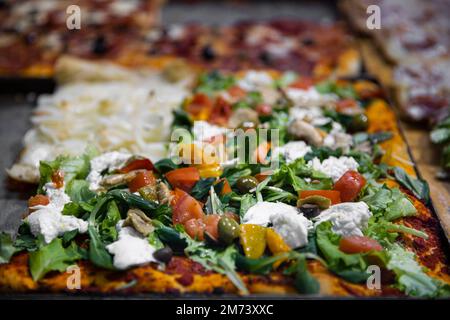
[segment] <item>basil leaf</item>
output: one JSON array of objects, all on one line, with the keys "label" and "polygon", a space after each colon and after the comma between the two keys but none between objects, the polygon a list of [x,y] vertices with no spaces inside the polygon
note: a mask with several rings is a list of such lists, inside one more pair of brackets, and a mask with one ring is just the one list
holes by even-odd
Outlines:
[{"label": "basil leaf", "polygon": [[318,281],[310,274],[307,267],[306,258],[302,255],[297,259],[297,263],[295,277],[294,284],[299,293],[304,294],[315,294],[319,293],[320,289],[320,285]]},{"label": "basil leaf", "polygon": [[169,171],[179,168],[180,167],[171,160],[172,159],[166,158],[160,160],[154,164],[155,167],[159,173],[163,174]]}]

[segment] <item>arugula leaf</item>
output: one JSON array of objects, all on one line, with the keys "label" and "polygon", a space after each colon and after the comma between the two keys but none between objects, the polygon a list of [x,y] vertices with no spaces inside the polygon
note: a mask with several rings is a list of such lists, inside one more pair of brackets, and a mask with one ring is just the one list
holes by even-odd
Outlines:
[{"label": "arugula leaf", "polygon": [[113,200],[108,203],[107,208],[106,214],[104,218],[99,225],[99,233],[103,242],[110,243],[116,240],[118,235],[116,227],[117,224],[121,218],[121,215],[118,207],[115,201]]},{"label": "arugula leaf", "polygon": [[97,230],[94,225],[89,225],[88,229],[88,233],[90,238],[88,253],[89,260],[95,265],[103,268],[112,270],[114,269],[112,257],[106,249],[105,245],[102,241],[100,236]]},{"label": "arugula leaf", "polygon": [[156,227],[155,232],[161,241],[169,246],[174,252],[179,253],[183,253],[187,245],[186,238],[182,237],[179,231],[173,228],[169,227],[158,221],[153,220],[153,225]]},{"label": "arugula leaf", "polygon": [[37,240],[37,239],[31,232],[28,223],[25,222],[20,225],[17,236],[14,243],[14,246],[20,250],[34,251],[38,249]]},{"label": "arugula leaf", "polygon": [[165,204],[157,207],[153,214],[153,219],[155,219],[161,222],[166,225],[168,225],[172,223],[172,210],[171,206]]},{"label": "arugula leaf", "polygon": [[339,250],[339,242],[340,236],[333,233],[331,229],[331,222],[323,222],[316,227],[316,239],[318,248],[324,257],[330,270],[349,281],[354,282],[364,282],[370,275],[365,272],[367,268],[367,264],[362,254],[347,254]]},{"label": "arugula leaf", "polygon": [[240,277],[236,272],[235,260],[238,252],[235,246],[233,245],[228,246],[224,251],[220,251],[205,247],[205,243],[194,240],[184,233],[180,235],[185,239],[188,244],[184,251],[187,256],[200,264],[207,269],[216,271],[217,272],[226,275],[229,279],[239,290],[243,294],[249,294],[248,290]]},{"label": "arugula leaf", "polygon": [[41,279],[50,271],[58,271],[63,272],[71,265],[76,261],[83,258],[80,248],[73,241],[70,246],[66,248],[63,247],[61,238],[56,238],[46,246],[41,243],[38,250],[33,252],[30,252],[29,257],[30,272],[34,281],[37,281]]},{"label": "arugula leaf", "polygon": [[210,186],[209,195],[205,207],[207,214],[223,214],[224,212],[224,207],[225,207],[222,203],[220,199],[217,195],[213,187],[214,186]]},{"label": "arugula leaf", "polygon": [[15,247],[14,243],[10,235],[6,233],[0,233],[0,264],[8,263],[13,255],[19,251],[19,249]]},{"label": "arugula leaf", "polygon": [[328,147],[320,146],[322,147],[312,147],[312,151],[308,152],[304,157],[304,160],[307,162],[311,160],[316,157],[322,161],[332,156],[339,158],[343,154],[342,149],[338,148],[334,150]]},{"label": "arugula leaf", "polygon": [[198,80],[198,84],[195,90],[196,92],[203,93],[210,95],[218,91],[225,90],[229,88],[235,84],[235,80],[233,76],[229,75],[225,75],[217,71],[213,71],[211,72],[202,74]]},{"label": "arugula leaf", "polygon": [[169,171],[179,168],[180,167],[171,160],[172,159],[166,158],[160,160],[154,164],[155,167],[159,173],[163,174]]},{"label": "arugula leaf", "polygon": [[403,186],[412,192],[418,199],[423,200],[427,204],[429,203],[430,199],[429,191],[429,187],[427,182],[421,179],[416,179],[410,176],[401,168],[397,167],[393,168],[394,174],[397,181]]},{"label": "arugula leaf", "polygon": [[417,262],[414,258],[414,254],[404,249],[399,244],[394,244],[389,250],[389,261],[387,265],[388,269],[393,271],[396,275],[397,287],[409,295],[419,297],[434,297],[438,294],[439,288],[438,284],[424,272],[422,267]]},{"label": "arugula leaf", "polygon": [[89,183],[85,180],[73,180],[68,184],[66,189],[65,190],[66,192],[69,196],[72,202],[78,203],[83,202],[87,202],[91,200],[91,199],[95,197],[95,193],[89,189]]},{"label": "arugula leaf", "polygon": [[391,139],[393,135],[391,132],[383,131],[379,131],[381,132],[371,133],[363,132],[355,133],[353,136],[353,140],[355,144],[360,144],[368,141],[373,144],[377,144],[384,141]]},{"label": "arugula leaf", "polygon": [[249,194],[246,194],[241,197],[239,215],[241,219],[242,219],[248,210],[257,203],[257,201],[253,194],[247,193]]},{"label": "arugula leaf", "polygon": [[269,273],[273,268],[273,264],[281,259],[286,259],[290,257],[290,253],[284,253],[279,255],[259,258],[255,259],[249,258],[241,254],[236,254],[236,265],[238,269],[246,271],[250,273],[257,274],[265,275]]},{"label": "arugula leaf", "polygon": [[57,170],[61,170],[64,174],[64,180],[67,185],[74,179],[85,179],[89,172],[90,168],[90,164],[91,154],[84,154],[84,155],[75,157],[65,156],[58,156],[55,160],[51,161],[41,161],[39,170],[40,172],[40,181],[38,189],[38,193],[43,193],[43,186],[47,183],[51,181],[51,177],[53,173]]},{"label": "arugula leaf", "polygon": [[198,200],[201,200],[205,198],[210,190],[210,188],[214,183],[216,179],[214,178],[201,178],[194,186],[191,191],[191,196]]},{"label": "arugula leaf", "polygon": [[334,93],[335,94],[342,98],[350,98],[357,99],[358,97],[356,92],[351,84],[346,84],[344,85],[338,84],[334,81],[330,80],[317,84],[315,87],[318,92],[324,94]]},{"label": "arugula leaf", "polygon": [[318,281],[312,276],[308,270],[306,262],[306,259],[302,254],[297,260],[295,277],[294,284],[299,293],[304,294],[315,294],[319,293],[320,289],[320,285]]},{"label": "arugula leaf", "polygon": [[68,231],[63,234],[62,237],[61,236],[63,246],[68,246],[77,235],[78,233],[78,229],[73,229],[75,230]]}]

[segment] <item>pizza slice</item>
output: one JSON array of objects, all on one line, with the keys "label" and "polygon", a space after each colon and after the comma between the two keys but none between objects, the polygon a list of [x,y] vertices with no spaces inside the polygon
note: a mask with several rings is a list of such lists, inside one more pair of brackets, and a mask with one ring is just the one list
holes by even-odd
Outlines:
[{"label": "pizza slice", "polygon": [[[39,291],[69,292],[67,267],[77,264],[81,277],[81,292],[112,293],[249,293],[373,296],[404,295],[426,297],[449,296],[448,250],[437,220],[430,209],[426,183],[417,178],[394,114],[385,101],[378,85],[366,80],[331,80],[323,82],[295,74],[261,71],[244,71],[236,74],[214,72],[200,75],[192,92],[175,113],[173,128],[181,133],[172,142],[170,157],[157,161],[122,150],[99,154],[92,149],[77,157],[64,156],[41,163],[39,193],[29,200],[29,210],[14,241],[4,233],[1,238],[0,288],[4,291],[27,292]],[[378,272],[378,282],[369,282],[369,268]],[[219,150],[226,145],[227,157],[221,159]],[[250,148],[251,134],[257,132],[254,148]],[[236,143],[242,134],[249,139],[247,143]],[[260,134],[272,130],[270,136]]]}]

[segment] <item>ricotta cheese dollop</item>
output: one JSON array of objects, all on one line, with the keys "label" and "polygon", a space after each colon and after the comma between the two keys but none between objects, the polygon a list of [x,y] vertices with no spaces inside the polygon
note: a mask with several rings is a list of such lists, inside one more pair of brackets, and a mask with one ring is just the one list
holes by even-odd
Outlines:
[{"label": "ricotta cheese dollop", "polygon": [[64,188],[55,188],[53,183],[48,183],[43,187],[50,201],[48,205],[40,205],[30,208],[35,210],[26,219],[30,227],[30,230],[34,236],[43,235],[45,243],[49,243],[54,239],[65,232],[77,229],[81,233],[87,232],[88,224],[86,221],[77,218],[73,216],[63,215],[62,211],[66,203],[70,202],[69,196],[65,193]]},{"label": "ricotta cheese dollop", "polygon": [[115,170],[120,168],[130,159],[132,155],[128,153],[114,151],[106,153],[94,158],[90,162],[91,170],[87,178],[88,183],[89,181],[89,188],[93,191],[97,191],[100,187],[100,182],[102,179],[101,173],[106,170],[110,171]]},{"label": "ricotta cheese dollop", "polygon": [[320,215],[315,218],[315,226],[316,226],[323,222],[328,221],[332,222],[332,231],[337,234],[343,236],[363,236],[363,230],[367,228],[369,219],[372,215],[367,204],[363,202],[346,202],[331,206],[330,208],[323,211]]},{"label": "ricotta cheese dollop", "polygon": [[332,156],[322,161],[316,157],[314,158],[307,163],[315,170],[322,172],[332,178],[333,182],[336,182],[343,174],[349,170],[356,170],[359,166],[358,162],[352,157],[342,156],[338,158]]},{"label": "ricotta cheese dollop", "polygon": [[291,248],[295,248],[305,246],[308,242],[308,230],[312,228],[312,223],[299,212],[297,208],[280,202],[267,202],[263,201],[256,204],[249,209],[244,216],[242,222],[245,224],[254,224],[264,226],[271,224],[273,228]]},{"label": "ricotta cheese dollop", "polygon": [[113,264],[115,268],[123,270],[133,266],[145,264],[151,262],[159,262],[153,257],[153,253],[157,250],[148,242],[148,239],[143,236],[131,227],[122,227],[123,220],[118,223],[116,227],[119,231],[118,240],[105,247],[114,257]]}]

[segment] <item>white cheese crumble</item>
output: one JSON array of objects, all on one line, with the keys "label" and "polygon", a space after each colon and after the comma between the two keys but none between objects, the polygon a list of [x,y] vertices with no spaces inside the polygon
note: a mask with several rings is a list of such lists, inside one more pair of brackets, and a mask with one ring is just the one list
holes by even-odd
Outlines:
[{"label": "white cheese crumble", "polygon": [[120,168],[129,160],[132,155],[128,153],[114,151],[106,153],[94,158],[90,162],[91,170],[86,180],[89,182],[89,188],[93,191],[97,191],[100,187],[100,182],[102,179],[101,173],[106,170],[110,171],[115,170]]},{"label": "white cheese crumble", "polygon": [[26,219],[30,227],[32,234],[36,236],[41,235],[43,236],[46,243],[49,243],[58,236],[68,231],[71,231],[76,229],[81,233],[85,233],[88,227],[88,223],[81,219],[71,216],[62,215],[62,211],[66,203],[70,202],[69,196],[65,193],[64,188],[55,188],[53,183],[48,183],[43,187],[50,201],[48,205],[40,205],[32,207],[35,211],[30,214]]},{"label": "white cheese crumble", "polygon": [[343,174],[349,170],[354,170],[356,171],[359,166],[358,162],[352,157],[348,157],[344,156],[337,158],[332,156],[322,161],[316,157],[309,161],[308,165],[312,166],[313,169],[321,172],[327,175],[332,178],[333,182],[336,182]]},{"label": "white cheese crumble", "polygon": [[337,234],[343,236],[363,236],[362,230],[367,228],[369,219],[372,215],[367,204],[363,202],[346,202],[331,206],[329,209],[323,211],[320,215],[315,218],[315,226],[316,226],[325,221],[330,221],[332,224],[332,231]]},{"label": "white cheese crumble", "polygon": [[117,230],[119,231],[118,240],[105,247],[113,256],[113,265],[118,269],[126,269],[132,266],[140,265],[152,262],[159,262],[153,257],[153,253],[157,250],[148,242],[148,239],[144,237],[131,227],[122,227],[123,220],[116,225]]},{"label": "white cheese crumble", "polygon": [[259,202],[253,206],[247,211],[242,220],[243,224],[254,224],[264,226],[273,225],[273,228],[291,248],[295,248],[305,246],[308,242],[308,229],[312,228],[312,223],[299,212],[297,208],[280,202],[267,202]]},{"label": "white cheese crumble", "polygon": [[275,149],[273,152],[274,157],[276,157],[281,154],[285,159],[287,164],[294,162],[296,159],[304,157],[308,152],[312,151],[311,147],[308,145],[303,141],[291,141],[284,145]]},{"label": "white cheese crumble", "polygon": [[293,102],[295,107],[309,107],[322,106],[329,105],[337,99],[335,95],[327,94],[322,94],[317,91],[314,87],[311,87],[307,89],[287,88],[286,90],[286,94]]},{"label": "white cheese crumble", "polygon": [[192,131],[194,136],[195,141],[203,141],[208,140],[213,137],[218,135],[225,134],[227,130],[226,128],[207,123],[206,121],[195,121],[193,125]]},{"label": "white cheese crumble", "polygon": [[238,82],[238,86],[247,91],[255,91],[259,89],[261,89],[261,87],[269,87],[273,85],[273,80],[271,76],[266,72],[262,71],[248,71],[243,78],[239,79]]},{"label": "white cheese crumble", "polygon": [[353,143],[353,139],[351,135],[347,134],[341,125],[336,122],[332,122],[332,128],[328,135],[324,138],[323,145],[330,148],[334,150],[341,147],[344,152],[348,152]]},{"label": "white cheese crumble", "polygon": [[299,119],[307,122],[315,126],[322,126],[331,123],[332,119],[323,115],[323,109],[317,106],[310,106],[308,107],[296,107],[290,108],[289,112],[289,116],[292,121]]}]

